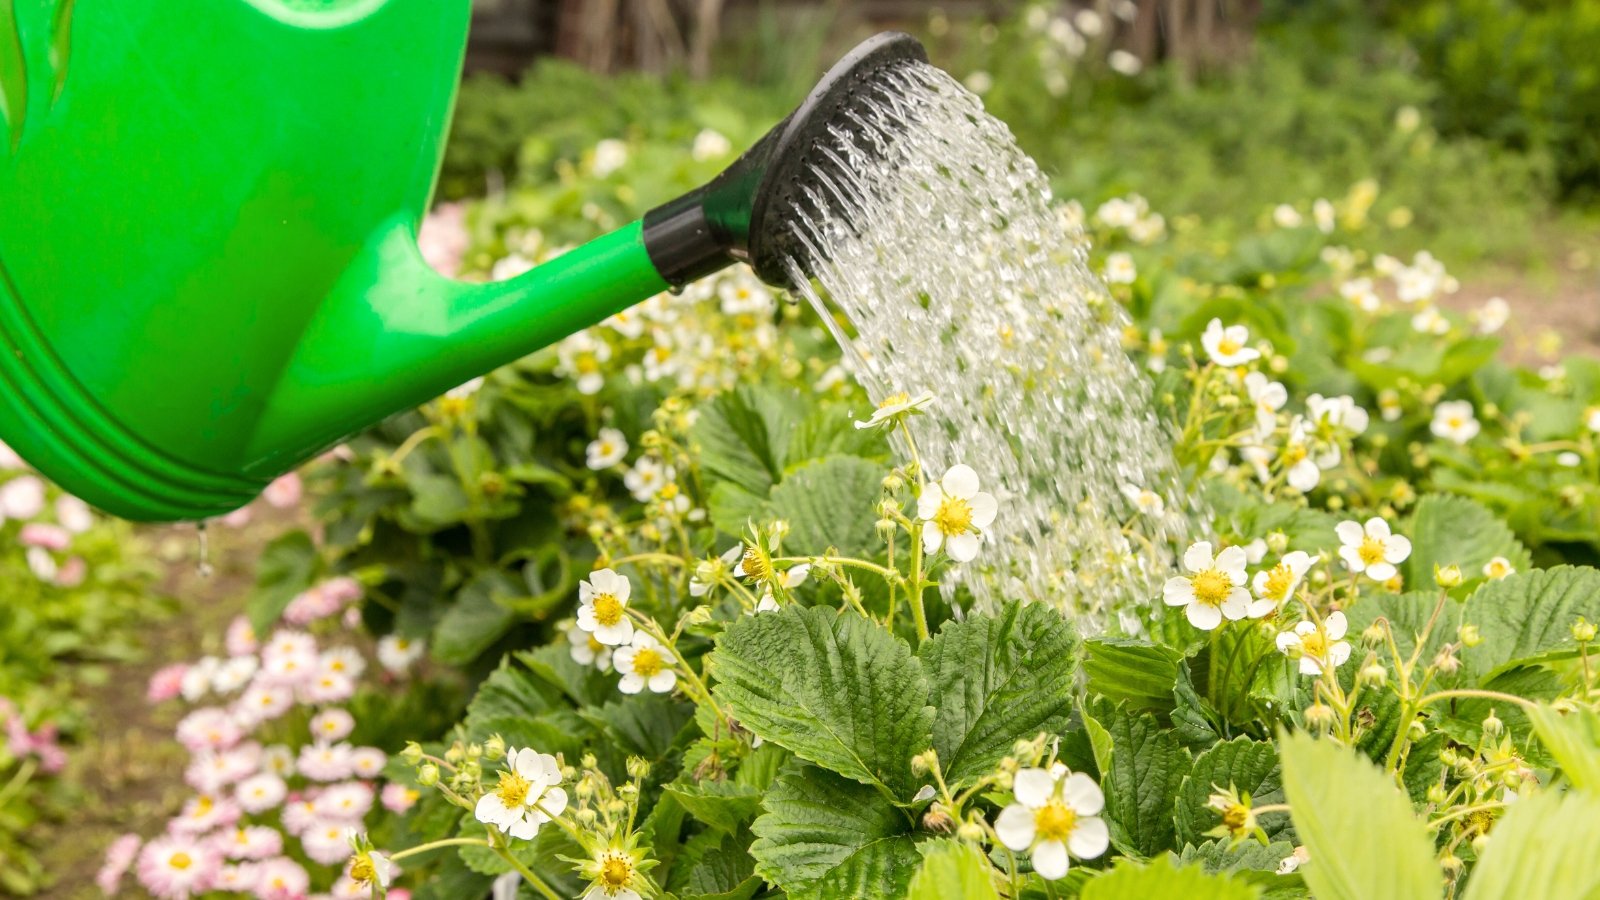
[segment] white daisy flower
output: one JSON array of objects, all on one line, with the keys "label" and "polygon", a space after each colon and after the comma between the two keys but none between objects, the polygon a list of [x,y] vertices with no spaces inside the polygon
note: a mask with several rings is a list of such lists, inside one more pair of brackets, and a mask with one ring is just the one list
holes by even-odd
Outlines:
[{"label": "white daisy flower", "polygon": [[1468,400],[1440,402],[1435,408],[1430,430],[1436,436],[1453,442],[1459,445],[1464,444],[1478,435],[1481,429],[1481,424],[1475,417],[1473,404]]},{"label": "white daisy flower", "polygon": [[597,471],[607,469],[621,462],[630,448],[621,430],[607,427],[600,430],[596,439],[587,446],[587,467]]},{"label": "white daisy flower", "polygon": [[869,419],[855,421],[855,428],[860,429],[879,427],[891,427],[902,414],[919,408],[932,400],[934,395],[930,392],[922,392],[914,397],[904,391],[886,397],[873,412]]},{"label": "white daisy flower", "polygon": [[[1301,580],[1313,564],[1313,558],[1305,551],[1291,551],[1283,556],[1279,563],[1271,569],[1257,572],[1252,583],[1257,600],[1251,607],[1251,617],[1259,617],[1275,609],[1292,597]],[[1267,604],[1262,610],[1260,604]]]},{"label": "white daisy flower", "polygon": [[1219,626],[1224,618],[1235,620],[1244,618],[1250,614],[1250,595],[1245,586],[1247,558],[1243,549],[1236,546],[1227,548],[1213,556],[1212,543],[1203,541],[1192,544],[1183,554],[1183,564],[1192,575],[1171,577],[1163,588],[1163,600],[1168,606],[1185,607],[1186,618],[1194,627],[1209,631]]},{"label": "white daisy flower", "polygon": [[1364,573],[1376,581],[1385,582],[1397,575],[1396,565],[1410,556],[1411,546],[1409,539],[1401,535],[1392,534],[1389,524],[1381,518],[1373,517],[1364,526],[1352,520],[1339,523],[1335,530],[1342,543],[1338,553],[1353,573]]},{"label": "white daisy flower", "polygon": [[613,648],[598,641],[592,633],[583,629],[579,624],[573,623],[566,631],[570,647],[569,654],[572,660],[580,665],[593,666],[602,672],[610,672]]},{"label": "white daisy flower", "polygon": [[673,690],[677,681],[677,674],[671,667],[677,661],[672,653],[653,637],[641,631],[634,634],[629,644],[617,648],[613,656],[613,662],[618,672],[623,674],[618,688],[625,694],[639,694],[647,685],[653,693],[667,693]]},{"label": "white daisy flower", "polygon": [[1104,275],[1105,281],[1110,284],[1131,284],[1137,279],[1137,272],[1135,264],[1130,254],[1123,252],[1111,253],[1107,258]]},{"label": "white daisy flower", "polygon": [[1497,580],[1515,573],[1516,569],[1508,559],[1502,556],[1496,556],[1486,563],[1482,568],[1483,575],[1492,580]]},{"label": "white daisy flower", "polygon": [[1137,511],[1152,517],[1159,517],[1163,515],[1165,510],[1163,498],[1160,494],[1133,484],[1123,484],[1120,491],[1127,497]]},{"label": "white daisy flower", "polygon": [[928,484],[919,498],[918,515],[926,523],[923,533],[924,552],[933,553],[943,547],[952,560],[966,563],[976,556],[981,542],[980,533],[994,521],[999,506],[992,494],[981,492],[978,476],[970,466],[959,464],[950,468],[939,482]]},{"label": "white daisy flower", "polygon": [[512,837],[526,840],[534,838],[540,825],[561,814],[567,806],[567,793],[559,786],[562,778],[559,765],[554,756],[540,753],[530,748],[508,750],[496,789],[483,795],[476,804],[475,816],[478,821],[494,826]]},{"label": "white daisy flower", "polygon": [[587,580],[580,582],[580,605],[577,614],[578,627],[594,635],[595,639],[602,644],[616,646],[625,644],[634,637],[634,627],[625,610],[631,594],[631,583],[627,577],[606,568],[593,572]]},{"label": "white daisy flower", "polygon": [[1244,325],[1223,326],[1220,319],[1214,318],[1209,323],[1201,338],[1202,345],[1213,362],[1218,365],[1232,367],[1246,364],[1260,358],[1260,351],[1248,346],[1249,336],[1248,330]]},{"label": "white daisy flower", "polygon": [[1304,675],[1316,676],[1322,674],[1324,667],[1335,668],[1343,664],[1351,654],[1351,645],[1343,639],[1348,629],[1347,617],[1340,611],[1333,611],[1319,624],[1309,621],[1303,621],[1297,624],[1293,630],[1281,632],[1277,637],[1276,644],[1281,652],[1288,654],[1299,651],[1299,671]]},{"label": "white daisy flower", "polygon": [[1005,846],[1015,852],[1029,852],[1034,869],[1043,879],[1054,880],[1065,877],[1070,867],[1069,854],[1080,859],[1092,859],[1101,856],[1109,846],[1109,830],[1099,814],[1104,806],[1104,797],[1098,785],[1087,774],[1071,772],[1058,762],[1050,769],[1028,768],[1017,771],[1013,781],[1014,802],[1001,811],[994,823],[995,832]]}]

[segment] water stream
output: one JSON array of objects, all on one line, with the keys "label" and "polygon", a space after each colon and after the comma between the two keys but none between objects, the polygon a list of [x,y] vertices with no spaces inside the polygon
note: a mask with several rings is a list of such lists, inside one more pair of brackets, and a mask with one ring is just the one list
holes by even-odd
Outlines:
[{"label": "water stream", "polygon": [[[805,248],[787,262],[802,292],[834,330],[854,374],[875,398],[930,390],[936,397],[910,429],[931,478],[955,463],[968,463],[1000,501],[1000,512],[977,559],[961,567],[945,589],[965,585],[980,609],[1015,597],[1051,603],[1076,618],[1085,629],[1139,632],[1160,578],[1171,572],[1176,543],[1190,537],[1193,509],[1178,485],[1169,434],[1152,411],[1149,384],[1120,346],[1126,315],[1087,266],[1086,235],[1054,209],[1047,180],[1001,122],[986,114],[979,99],[937,68],[913,63],[882,75],[881,91],[835,126],[829,152],[837,164],[820,171],[812,203],[791,210],[794,233]],[[1162,511],[1140,510],[1124,485],[1157,495]]]}]

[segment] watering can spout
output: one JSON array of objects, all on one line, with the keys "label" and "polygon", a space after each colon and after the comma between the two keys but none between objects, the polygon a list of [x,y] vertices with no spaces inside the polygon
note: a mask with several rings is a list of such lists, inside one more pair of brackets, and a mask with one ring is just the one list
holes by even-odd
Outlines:
[{"label": "watering can spout", "polygon": [[923,58],[921,47],[904,34],[874,37],[833,69],[794,114],[707,186],[507,282],[469,285],[438,275],[423,260],[415,232],[434,186],[461,65],[471,4],[466,0],[88,0],[18,7],[11,41],[0,36],[0,318],[0,439],[59,484],[108,512],[139,520],[205,519],[251,501],[272,479],[352,433],[600,321],[646,298],[742,260],[774,284],[789,281],[787,216],[819,139],[877,73],[902,60]]}]

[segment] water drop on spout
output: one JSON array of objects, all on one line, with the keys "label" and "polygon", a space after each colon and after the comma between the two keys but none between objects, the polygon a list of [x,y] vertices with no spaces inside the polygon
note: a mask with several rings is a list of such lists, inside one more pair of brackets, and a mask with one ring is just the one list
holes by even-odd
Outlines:
[{"label": "water drop on spout", "polygon": [[202,578],[209,578],[213,575],[214,569],[210,560],[210,546],[208,530],[208,522],[203,521],[196,523],[196,531],[198,543],[198,559],[196,569],[197,575]]}]

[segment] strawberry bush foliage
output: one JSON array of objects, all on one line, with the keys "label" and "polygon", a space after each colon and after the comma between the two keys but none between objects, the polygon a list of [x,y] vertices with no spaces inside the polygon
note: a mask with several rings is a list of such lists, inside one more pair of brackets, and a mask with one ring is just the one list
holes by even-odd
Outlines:
[{"label": "strawberry bush foliage", "polygon": [[[289,533],[268,549],[250,615],[263,647],[296,645],[330,583],[338,583],[350,618],[379,637],[382,667],[402,671],[426,647],[428,688],[379,683],[412,699],[387,711],[363,685],[322,695],[295,683],[291,709],[263,732],[317,761],[335,746],[308,729],[349,705],[362,743],[382,741],[384,810],[371,804],[379,772],[341,774],[365,793],[289,765],[282,776],[313,811],[336,788],[365,800],[362,817],[306,817],[269,804],[231,817],[224,828],[278,830],[274,864],[310,889],[376,895],[628,898],[877,897],[1571,897],[1600,889],[1587,861],[1600,845],[1600,733],[1594,657],[1600,584],[1600,362],[1548,353],[1532,369],[1501,361],[1509,310],[1496,300],[1463,314],[1447,267],[1426,252],[1402,260],[1371,251],[1389,232],[1371,219],[1378,186],[1359,181],[1341,196],[1284,203],[1238,239],[1221,242],[1165,219],[1134,194],[1060,207],[1064,228],[1088,227],[1093,260],[1132,319],[1124,345],[1149,371],[1198,515],[1181,565],[1112,632],[1086,633],[1044,603],[978,612],[942,576],[983,550],[982,530],[1008,503],[984,490],[984,459],[923,462],[906,421],[940,403],[916,385],[870,401],[848,376],[817,312],[787,303],[741,270],[659,297],[362,434],[305,473],[318,501],[318,533]],[[713,174],[752,134],[737,121],[633,130],[564,158],[535,141],[527,180],[486,201],[435,212],[424,246],[436,264],[469,277],[506,277]],[[198,848],[215,869],[182,889],[264,891],[260,865]],[[138,850],[137,880],[159,893],[172,842]],[[1161,499],[1129,484],[1129,516],[1161,514]],[[328,850],[329,822],[351,829],[347,854]],[[449,672],[473,685],[458,708]],[[228,799],[240,785],[224,779],[204,790]]]}]

